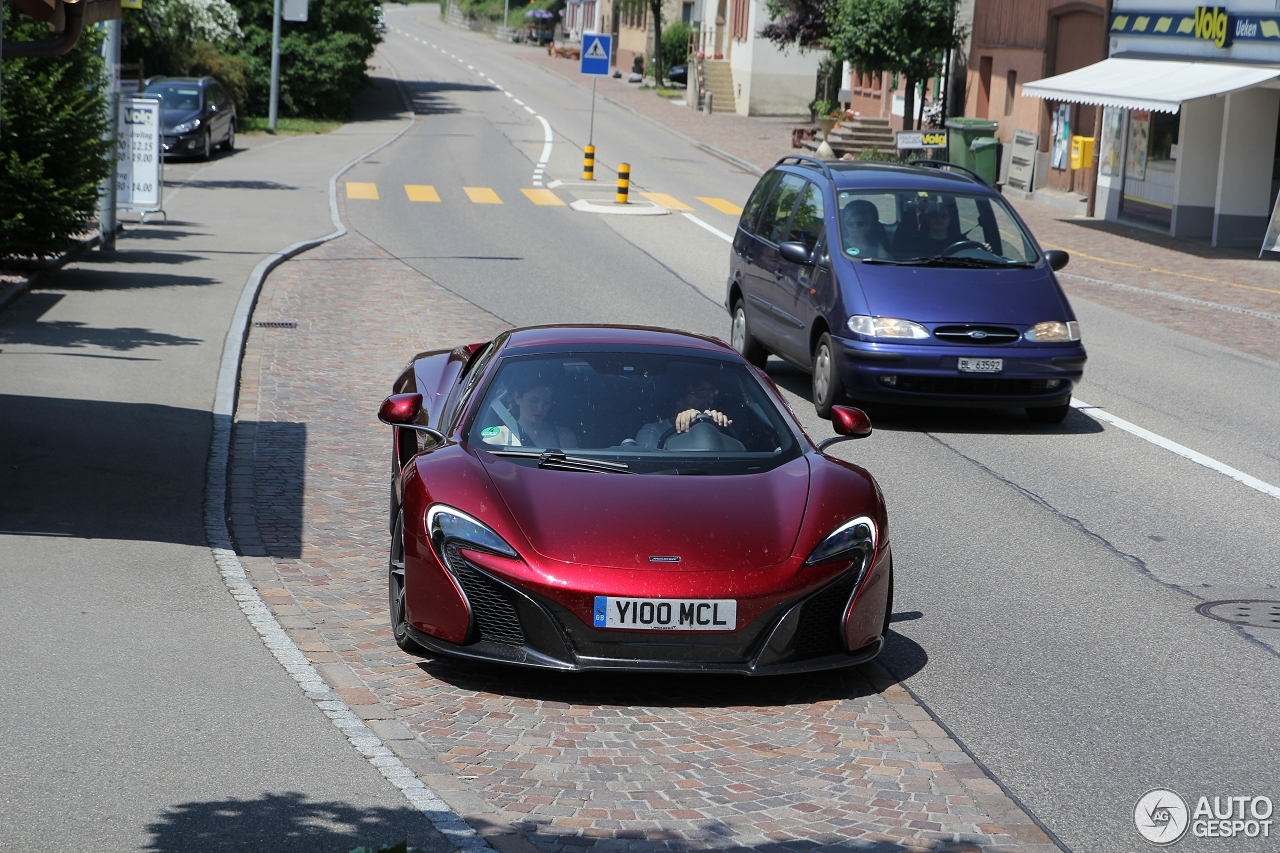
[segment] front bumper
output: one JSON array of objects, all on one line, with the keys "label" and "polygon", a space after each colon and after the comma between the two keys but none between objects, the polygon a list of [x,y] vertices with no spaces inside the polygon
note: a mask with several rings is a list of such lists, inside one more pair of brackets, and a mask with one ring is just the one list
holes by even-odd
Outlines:
[{"label": "front bumper", "polygon": [[203,131],[195,131],[181,136],[166,135],[162,137],[163,153],[169,155],[185,155],[202,153],[203,147]]},{"label": "front bumper", "polygon": [[[965,346],[871,343],[837,337],[832,339],[837,369],[846,392],[855,400],[910,405],[939,405],[965,407],[1044,407],[1066,404],[1082,376],[1087,354],[1082,344],[1053,345]],[[959,358],[1003,358],[1003,370],[997,374],[961,373],[956,366]]]},{"label": "front bumper", "polygon": [[653,632],[595,629],[561,603],[523,589],[472,562],[459,563],[457,551],[449,555],[453,573],[467,599],[473,625],[464,643],[452,643],[409,624],[410,637],[430,652],[453,657],[564,671],[609,670],[687,672],[769,675],[849,667],[873,659],[885,642],[880,634],[887,602],[887,579],[891,558],[887,542],[859,584],[861,563],[855,563],[820,586],[773,607],[733,632]]}]

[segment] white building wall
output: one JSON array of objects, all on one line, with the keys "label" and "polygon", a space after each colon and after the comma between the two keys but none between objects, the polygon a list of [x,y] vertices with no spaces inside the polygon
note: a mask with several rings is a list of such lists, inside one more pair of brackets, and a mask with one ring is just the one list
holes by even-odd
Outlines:
[{"label": "white building wall", "polygon": [[797,47],[784,50],[756,35],[769,21],[765,0],[752,0],[747,40],[733,42],[730,59],[734,83],[736,112],[741,115],[772,116],[808,116],[808,104],[813,100],[818,66],[826,55],[825,51],[800,51]]},{"label": "white building wall", "polygon": [[1211,237],[1213,229],[1213,220],[1225,99],[1209,97],[1182,103],[1180,120],[1175,192],[1171,231],[1174,236],[1189,237]]},{"label": "white building wall", "polygon": [[1260,246],[1265,235],[1270,212],[1270,180],[1275,152],[1277,119],[1280,114],[1280,89],[1254,88],[1228,94],[1225,98],[1214,217],[1213,242],[1214,246]]}]

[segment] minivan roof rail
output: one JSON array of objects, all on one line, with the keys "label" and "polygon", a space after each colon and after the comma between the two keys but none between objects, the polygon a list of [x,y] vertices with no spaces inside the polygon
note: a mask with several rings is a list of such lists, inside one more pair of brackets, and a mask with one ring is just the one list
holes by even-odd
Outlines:
[{"label": "minivan roof rail", "polygon": [[789,161],[795,161],[796,165],[802,163],[815,165],[820,168],[825,175],[830,179],[834,180],[834,177],[827,163],[816,158],[802,155],[786,155],[778,160],[775,166],[779,166],[783,165]]},{"label": "minivan roof rail", "polygon": [[983,177],[973,170],[961,165],[947,161],[932,159],[919,159],[906,162],[906,165],[913,166],[919,166],[939,169],[946,168],[955,169],[965,173],[973,179],[985,186],[989,186]]}]

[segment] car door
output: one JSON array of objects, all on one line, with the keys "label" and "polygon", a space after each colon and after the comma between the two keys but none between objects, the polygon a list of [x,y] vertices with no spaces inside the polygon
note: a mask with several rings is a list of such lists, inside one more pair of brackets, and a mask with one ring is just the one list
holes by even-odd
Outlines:
[{"label": "car door", "polygon": [[212,113],[211,125],[211,134],[212,142],[216,145],[228,136],[231,117],[230,112],[227,108],[230,99],[221,85],[215,82],[208,85],[205,96],[209,99]]},{"label": "car door", "polygon": [[757,230],[758,245],[752,262],[747,266],[744,288],[749,303],[755,303],[762,321],[753,330],[757,337],[779,355],[785,355],[793,349],[787,343],[790,336],[783,322],[784,313],[780,314],[777,305],[780,293],[778,279],[782,275],[783,263],[777,245],[786,239],[792,214],[807,182],[802,176],[785,172],[763,210]]},{"label": "car door", "polygon": [[758,290],[758,277],[752,268],[763,245],[758,236],[758,227],[765,208],[782,176],[780,171],[770,171],[765,174],[757,184],[745,206],[733,242],[733,255],[729,298],[726,302],[726,309],[733,310],[732,288],[736,284],[742,292],[748,322],[755,335],[766,325],[773,322],[767,299]]},{"label": "car door", "polygon": [[[789,261],[779,256],[775,273],[775,294],[773,302],[781,337],[779,354],[807,366],[810,358],[809,345],[812,312],[809,306],[809,291],[813,277],[813,266]],[[802,191],[784,235],[784,241],[804,243],[812,256],[824,236],[826,207],[822,187],[810,181]]]}]

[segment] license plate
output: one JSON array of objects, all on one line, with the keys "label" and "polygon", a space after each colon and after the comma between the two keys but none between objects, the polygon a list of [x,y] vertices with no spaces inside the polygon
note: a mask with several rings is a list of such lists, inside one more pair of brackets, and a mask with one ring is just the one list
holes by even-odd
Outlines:
[{"label": "license plate", "polygon": [[731,631],[736,629],[736,600],[728,599],[707,600],[701,599],[656,599],[595,596],[593,614],[594,628],[623,628],[636,630],[711,631]]},{"label": "license plate", "polygon": [[1002,371],[1003,367],[1003,359],[997,358],[962,358],[958,358],[958,370],[962,372],[985,373],[997,373]]}]

